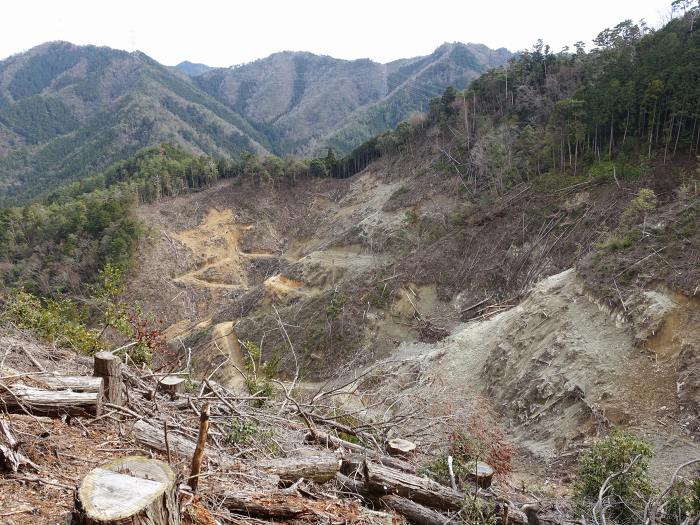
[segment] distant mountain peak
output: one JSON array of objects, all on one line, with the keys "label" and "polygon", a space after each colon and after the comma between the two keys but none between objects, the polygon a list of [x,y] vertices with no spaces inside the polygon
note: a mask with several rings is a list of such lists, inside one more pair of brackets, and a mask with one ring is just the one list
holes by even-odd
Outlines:
[{"label": "distant mountain peak", "polygon": [[188,76],[195,77],[213,69],[213,68],[205,64],[199,63],[195,63],[185,60],[174,66],[174,68]]}]

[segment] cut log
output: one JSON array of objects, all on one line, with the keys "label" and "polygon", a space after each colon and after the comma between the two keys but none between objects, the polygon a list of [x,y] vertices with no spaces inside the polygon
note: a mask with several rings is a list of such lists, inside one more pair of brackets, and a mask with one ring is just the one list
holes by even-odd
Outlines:
[{"label": "cut log", "polygon": [[384,504],[389,509],[405,517],[407,520],[416,525],[445,525],[452,520],[446,516],[432,509],[426,507],[408,499],[395,495],[387,495],[380,498],[380,502]]},{"label": "cut log", "polygon": [[38,471],[40,468],[25,456],[18,452],[19,444],[12,432],[9,422],[0,417],[0,464],[5,470],[9,470],[16,474],[23,465],[29,465]]},{"label": "cut log", "polygon": [[306,456],[291,458],[282,458],[259,461],[252,465],[256,468],[268,473],[277,475],[281,481],[294,482],[301,478],[321,484],[333,479],[339,470],[342,461],[334,455],[327,454],[322,456]]},{"label": "cut log", "polygon": [[346,493],[357,495],[364,499],[373,503],[382,505],[403,516],[413,523],[431,525],[444,525],[450,520],[447,516],[405,498],[395,495],[391,495],[379,496],[372,493],[364,482],[356,478],[351,478],[339,472],[336,476],[336,481],[340,490]]},{"label": "cut log", "polygon": [[123,384],[121,370],[121,359],[110,352],[104,351],[94,355],[94,376],[103,378],[104,382],[104,397],[107,402],[119,406],[123,405]]},{"label": "cut log", "polygon": [[28,413],[52,417],[59,417],[67,414],[73,416],[97,416],[101,414],[102,402],[101,397],[95,392],[75,392],[63,390],[57,391],[37,389],[18,383],[9,387],[9,391],[5,390],[0,395],[0,401],[10,413]]},{"label": "cut log", "polygon": [[336,474],[335,479],[340,490],[346,493],[357,495],[366,500],[373,500],[375,499],[366,485],[362,480],[355,477],[350,477],[340,472]]},{"label": "cut log", "polygon": [[282,520],[295,519],[305,519],[312,523],[351,523],[360,513],[360,506],[353,502],[347,502],[340,500],[329,500],[325,499],[315,500],[309,499],[293,494],[289,494],[279,491],[273,492],[251,491],[238,491],[234,492],[228,492],[217,498],[227,510],[256,518]]},{"label": "cut log", "polygon": [[110,524],[157,525],[180,525],[180,516],[178,498],[178,485],[172,471],[168,465],[160,461],[136,456],[129,456],[108,463],[90,471],[82,481],[76,496],[75,506],[71,516],[71,525],[106,525]]},{"label": "cut log", "polygon": [[175,396],[180,393],[183,393],[185,389],[185,379],[181,377],[177,376],[165,376],[158,384],[158,389],[162,392],[170,395],[174,397]]},{"label": "cut log", "polygon": [[444,486],[432,480],[403,472],[370,462],[366,460],[363,467],[365,481],[372,492],[380,494],[395,494],[407,498],[424,505],[443,510],[457,510],[461,508],[464,502],[464,494],[460,492]]},{"label": "cut log", "polygon": [[[134,425],[133,430],[135,439],[139,444],[162,452],[167,453],[164,431],[162,427],[157,427],[150,424],[143,420],[139,420]],[[196,446],[195,442],[171,430],[168,434],[168,443],[171,453],[175,455],[184,457],[191,458],[194,453]]]},{"label": "cut log", "polygon": [[48,390],[70,390],[76,392],[92,392],[99,393],[101,398],[103,393],[103,380],[101,377],[81,376],[49,376],[39,378],[39,381],[45,385]]},{"label": "cut log", "polygon": [[478,486],[482,488],[488,488],[491,486],[494,474],[494,469],[484,462],[479,462],[475,463],[472,463],[468,468],[467,478],[472,481]]},{"label": "cut log", "polygon": [[[363,460],[368,458],[387,466],[399,470],[410,473],[415,473],[415,467],[409,463],[400,459],[380,454],[373,450],[358,444],[352,443],[332,435],[317,430],[314,437],[310,432],[305,436],[305,440],[314,442],[329,447],[339,448],[351,451],[355,454],[342,453],[343,461],[349,464],[353,463],[359,457],[358,454],[364,456]],[[362,463],[357,460],[357,467]]]},{"label": "cut log", "polygon": [[415,452],[416,448],[415,443],[409,441],[404,439],[396,438],[388,441],[386,449],[389,454],[393,456],[408,456]]}]

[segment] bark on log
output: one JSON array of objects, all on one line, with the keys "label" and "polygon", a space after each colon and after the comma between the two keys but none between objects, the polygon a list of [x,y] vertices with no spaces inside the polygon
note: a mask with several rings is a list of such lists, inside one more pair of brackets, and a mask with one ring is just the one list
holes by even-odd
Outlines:
[{"label": "bark on log", "polygon": [[121,372],[121,360],[110,352],[104,351],[94,355],[94,376],[103,378],[104,382],[104,397],[107,402],[119,406],[123,405],[123,384]]},{"label": "bark on log", "polygon": [[175,376],[165,376],[158,384],[158,389],[162,392],[170,395],[174,397],[175,396],[180,393],[183,393],[185,389],[185,379],[181,377]]},{"label": "bark on log", "polygon": [[340,490],[346,493],[357,495],[366,500],[373,500],[375,499],[365,483],[361,480],[355,477],[350,477],[340,472],[336,474],[335,479]]},{"label": "bark on log", "polygon": [[372,493],[364,482],[356,478],[351,478],[339,472],[336,476],[336,481],[340,489],[344,492],[360,496],[365,500],[382,505],[403,516],[413,523],[431,525],[443,525],[450,521],[448,517],[440,513],[400,496],[394,495],[379,496]]},{"label": "bark on log", "polygon": [[400,459],[380,454],[373,450],[363,446],[356,444],[317,430],[315,436],[307,434],[304,440],[315,442],[322,445],[345,449],[353,452],[355,454],[343,454],[343,461],[349,464],[356,463],[358,467],[362,464],[357,460],[358,454],[364,456],[363,460],[369,458],[386,466],[406,472],[411,473],[415,473],[415,467],[409,463]]},{"label": "bark on log", "polygon": [[103,390],[103,380],[101,377],[81,376],[50,376],[39,378],[39,381],[45,385],[48,390],[70,390],[74,392],[93,392],[98,393],[102,398]]},{"label": "bark on log", "polygon": [[328,454],[321,456],[306,456],[291,458],[282,458],[267,460],[256,462],[253,466],[257,469],[279,476],[280,480],[288,482],[294,482],[302,478],[321,484],[333,479],[340,468],[341,460],[335,456]]},{"label": "bark on log", "polygon": [[452,520],[444,515],[432,509],[426,507],[408,499],[395,495],[387,495],[380,498],[380,502],[393,511],[404,516],[407,520],[416,525],[445,525]]},{"label": "bark on log", "polygon": [[230,511],[257,518],[281,520],[296,519],[304,519],[314,523],[351,523],[361,513],[360,506],[353,502],[348,502],[340,500],[329,500],[325,499],[317,500],[307,499],[294,494],[287,494],[280,491],[273,492],[249,491],[237,491],[224,493],[222,504]]},{"label": "bark on log", "polygon": [[192,459],[190,475],[188,483],[194,493],[197,490],[200,472],[205,450],[209,427],[210,407],[209,402],[204,402],[200,415],[200,423],[197,444]]},{"label": "bark on log", "polygon": [[[167,453],[167,450],[163,428],[154,426],[143,420],[139,420],[134,425],[133,430],[136,441],[141,445],[163,452]],[[175,432],[170,427],[168,435],[168,442],[171,453],[180,456],[190,458],[194,453],[196,446],[195,442],[183,436],[179,433]]]},{"label": "bark on log", "polygon": [[3,391],[0,395],[0,402],[10,413],[25,413],[25,410],[35,415],[59,417],[66,414],[74,416],[100,416],[102,407],[102,400],[97,392],[75,392],[63,390],[58,391],[44,390],[17,383],[9,387],[9,391]]},{"label": "bark on log", "polygon": [[381,494],[395,494],[412,500],[423,505],[444,510],[457,510],[461,508],[465,497],[463,493],[444,486],[432,480],[403,472],[380,465],[365,461],[363,468],[365,481],[371,491]]},{"label": "bark on log", "polygon": [[111,462],[94,469],[83,479],[76,496],[75,505],[71,517],[71,525],[107,525],[111,524],[150,525],[180,525],[180,516],[178,498],[178,485],[170,467],[161,461],[135,456],[129,456]]}]

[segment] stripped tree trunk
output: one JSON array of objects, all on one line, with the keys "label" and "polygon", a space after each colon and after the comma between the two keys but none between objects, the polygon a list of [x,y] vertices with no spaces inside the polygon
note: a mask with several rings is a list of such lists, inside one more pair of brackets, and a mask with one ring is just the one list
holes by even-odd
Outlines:
[{"label": "stripped tree trunk", "polygon": [[94,376],[103,378],[104,382],[104,396],[106,401],[112,404],[121,406],[123,403],[123,388],[121,372],[121,360],[110,352],[98,352],[94,358]]},{"label": "stripped tree trunk", "polygon": [[54,417],[59,417],[63,415],[80,416],[100,416],[102,406],[100,393],[96,392],[76,392],[65,390],[56,391],[39,389],[18,383],[13,385],[0,394],[0,401],[8,412],[19,413],[26,413]]}]

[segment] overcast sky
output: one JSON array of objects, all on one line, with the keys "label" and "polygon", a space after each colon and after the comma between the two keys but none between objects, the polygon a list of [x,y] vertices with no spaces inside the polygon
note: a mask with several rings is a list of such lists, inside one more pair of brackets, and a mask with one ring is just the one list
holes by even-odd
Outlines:
[{"label": "overcast sky", "polygon": [[5,0],[0,17],[0,59],[47,41],[65,40],[78,44],[104,45],[130,51],[139,49],[164,64],[173,65],[183,60],[205,63],[212,66],[227,66],[251,61],[281,50],[308,51],[346,59],[369,58],[382,62],[429,53],[442,43],[455,41],[484,43],[490,47],[506,47],[513,51],[530,47],[540,37],[556,51],[579,40],[589,42],[599,31],[624,19],[644,19],[655,28],[669,13],[670,0],[502,0],[458,1],[430,0],[418,2],[370,0],[250,0],[188,0]]}]

